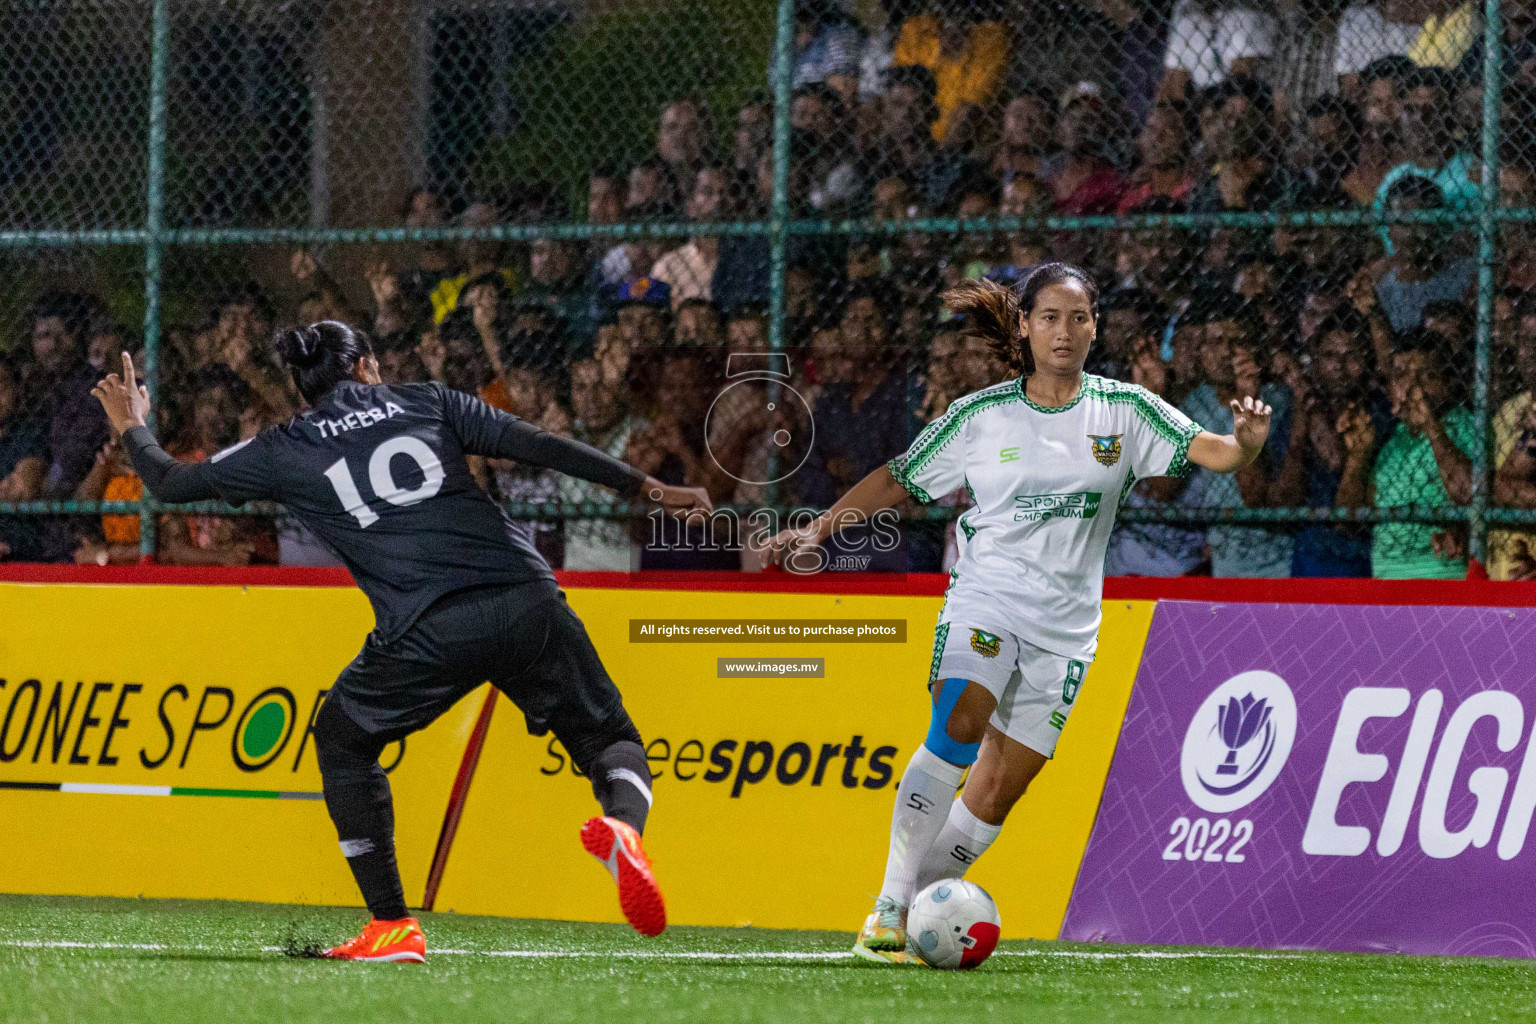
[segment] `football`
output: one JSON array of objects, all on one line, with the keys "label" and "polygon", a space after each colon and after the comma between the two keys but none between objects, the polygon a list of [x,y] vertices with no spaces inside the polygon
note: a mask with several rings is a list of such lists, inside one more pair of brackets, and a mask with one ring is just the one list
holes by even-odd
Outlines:
[{"label": "football", "polygon": [[910,949],[926,964],[937,969],[964,970],[973,969],[985,961],[995,949],[1000,936],[1000,917],[996,905],[988,893],[972,881],[947,879],[935,882],[916,895],[908,912],[907,932]]}]

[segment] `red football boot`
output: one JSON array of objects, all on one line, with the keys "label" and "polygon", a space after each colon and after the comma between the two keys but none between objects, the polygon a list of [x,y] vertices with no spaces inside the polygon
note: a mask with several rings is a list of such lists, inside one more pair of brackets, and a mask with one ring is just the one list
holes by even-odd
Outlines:
[{"label": "red football boot", "polygon": [[618,887],[621,908],[628,922],[644,936],[657,936],[666,928],[666,916],[663,898],[642,845],[640,835],[628,824],[610,817],[594,817],[585,823],[581,831],[582,844],[586,850],[604,864],[614,878]]},{"label": "red football boot", "polygon": [[372,962],[401,962],[424,963],[426,951],[424,935],[416,918],[408,917],[396,920],[372,919],[359,936],[324,953],[324,958]]}]

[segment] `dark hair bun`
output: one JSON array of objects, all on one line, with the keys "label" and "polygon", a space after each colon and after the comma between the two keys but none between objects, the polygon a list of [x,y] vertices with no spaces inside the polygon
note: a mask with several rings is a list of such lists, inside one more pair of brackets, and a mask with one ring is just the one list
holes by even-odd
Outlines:
[{"label": "dark hair bun", "polygon": [[275,342],[275,347],[285,363],[293,368],[302,369],[314,366],[324,358],[325,351],[320,334],[314,326],[302,328],[292,328],[280,332]]},{"label": "dark hair bun", "polygon": [[343,322],[326,320],[304,327],[280,331],[273,339],[273,349],[289,370],[297,390],[312,407],[336,385],[355,376],[359,361],[372,355],[371,343],[365,334]]}]

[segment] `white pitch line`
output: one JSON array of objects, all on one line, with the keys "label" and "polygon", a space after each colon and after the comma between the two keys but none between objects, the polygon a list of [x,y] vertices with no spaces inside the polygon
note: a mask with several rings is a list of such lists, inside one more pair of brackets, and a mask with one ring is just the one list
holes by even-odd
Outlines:
[{"label": "white pitch line", "polygon": [[569,958],[573,957],[611,959],[666,959],[724,961],[771,961],[775,960],[796,961],[852,959],[854,954],[844,951],[715,952],[711,951],[621,951],[609,952],[585,951],[571,952],[556,950],[509,950],[429,949],[429,953],[441,953],[451,955],[474,955],[510,958]]},{"label": "white pitch line", "polygon": [[[621,959],[740,960],[813,960],[830,960],[853,959],[854,953],[847,951],[799,951],[725,952],[701,951],[626,951],[604,952],[593,951],[429,949],[429,954],[472,955],[511,958],[547,958],[570,957]],[[1243,959],[1294,959],[1296,954],[1278,952],[1166,951],[1155,950],[1117,951],[1027,949],[1023,950],[999,950],[993,955],[1008,957],[1044,957],[1090,959],[1194,959],[1198,958]]]},{"label": "white pitch line", "polygon": [[[15,948],[46,949],[72,949],[105,950],[120,949],[154,951],[167,951],[174,948],[163,944],[117,943],[103,942],[83,942],[59,940],[0,940],[0,946]],[[178,949],[202,950],[207,947],[174,947]]]},{"label": "white pitch line", "polygon": [[[802,962],[853,959],[850,951],[758,951],[736,952],[699,951],[569,951],[553,949],[485,950],[454,948],[428,948],[429,955],[479,956],[516,959],[549,959],[568,958],[628,960],[769,961]],[[1296,959],[1301,954],[1285,952],[1170,950],[1124,950],[1036,949],[1000,950],[993,955],[1005,957],[1035,957],[1108,960],[1159,959],[1223,959],[1246,960]],[[235,947],[181,946],[147,943],[86,942],[62,940],[0,940],[0,947],[31,949],[58,949],[205,952],[227,950]],[[282,946],[260,946],[261,952],[284,952]]]}]

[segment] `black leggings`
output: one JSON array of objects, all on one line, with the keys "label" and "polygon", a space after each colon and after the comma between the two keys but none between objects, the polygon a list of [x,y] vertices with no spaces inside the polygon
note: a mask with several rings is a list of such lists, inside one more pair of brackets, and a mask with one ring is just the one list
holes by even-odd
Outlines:
[{"label": "black leggings", "polygon": [[394,853],[394,819],[389,781],[378,760],[385,746],[425,726],[486,678],[518,705],[535,735],[552,730],[591,784],[604,813],[643,832],[651,801],[649,768],[640,737],[582,625],[560,595],[527,608],[507,600],[502,588],[478,589],[441,598],[403,637],[387,645],[368,645],[343,674],[318,713],[313,733],[326,803],[345,855],[374,918],[392,920],[405,916],[406,908]]}]

